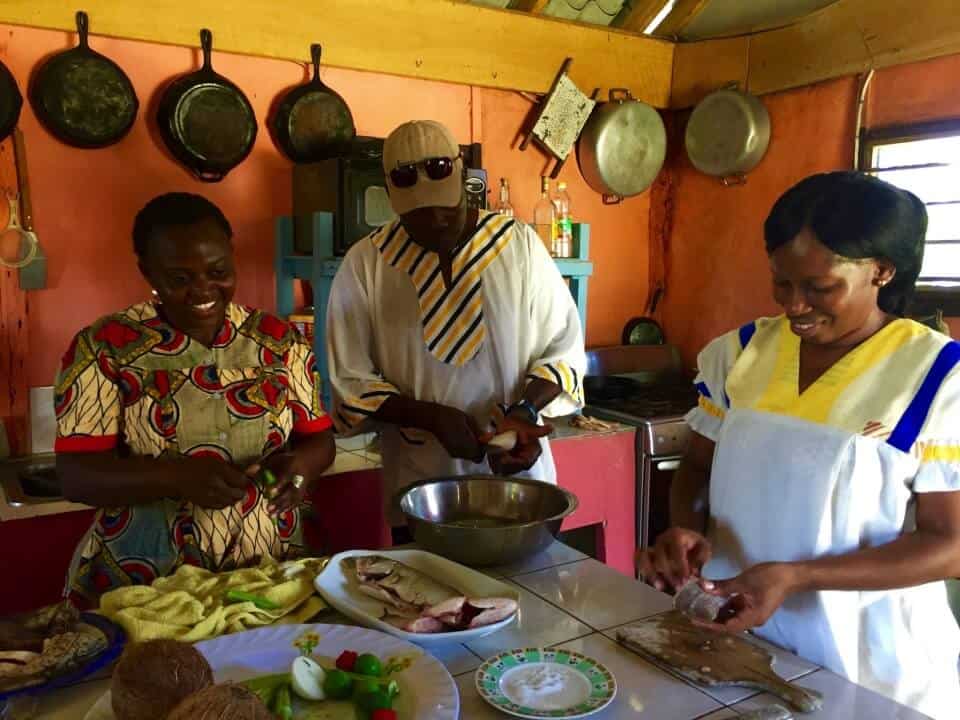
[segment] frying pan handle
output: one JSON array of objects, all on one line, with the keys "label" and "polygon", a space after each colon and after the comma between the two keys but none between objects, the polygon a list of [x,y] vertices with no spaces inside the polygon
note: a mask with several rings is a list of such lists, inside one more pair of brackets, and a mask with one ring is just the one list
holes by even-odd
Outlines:
[{"label": "frying pan handle", "polygon": [[741,173],[721,178],[721,183],[727,187],[745,185],[747,181],[745,174]]},{"label": "frying pan handle", "polygon": [[621,196],[613,194],[603,194],[602,201],[604,205],[615,205],[621,203],[623,199]]},{"label": "frying pan handle", "polygon": [[199,170],[201,171],[194,171],[195,177],[201,181],[211,183],[220,181],[227,175],[223,172]]},{"label": "frying pan handle", "polygon": [[209,29],[203,28],[200,33],[201,45],[203,56],[203,69],[209,70],[211,67],[212,41],[213,43],[212,33]]},{"label": "frying pan handle", "polygon": [[88,42],[89,22],[87,14],[83,10],[76,12],[76,24],[79,37],[79,44],[81,48],[86,49],[88,48]]},{"label": "frying pan handle", "polygon": [[322,51],[322,47],[320,43],[311,44],[311,60],[313,68],[313,81],[319,81],[319,68],[321,60]]}]

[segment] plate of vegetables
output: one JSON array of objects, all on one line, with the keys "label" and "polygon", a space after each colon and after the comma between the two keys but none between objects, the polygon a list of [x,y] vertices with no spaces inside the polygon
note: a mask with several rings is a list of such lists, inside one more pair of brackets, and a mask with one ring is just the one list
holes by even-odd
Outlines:
[{"label": "plate of vegetables", "polygon": [[[274,717],[284,720],[454,720],[459,717],[459,695],[452,677],[441,663],[416,645],[378,631],[353,626],[314,624],[270,626],[197,643],[195,647],[208,661],[218,685],[230,683],[242,686],[256,694]],[[110,696],[107,692],[87,716],[87,720],[114,720]]]}]

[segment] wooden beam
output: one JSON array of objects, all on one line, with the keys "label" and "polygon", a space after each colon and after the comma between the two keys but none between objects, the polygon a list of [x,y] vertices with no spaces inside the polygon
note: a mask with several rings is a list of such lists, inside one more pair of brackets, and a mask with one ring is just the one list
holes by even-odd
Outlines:
[{"label": "wooden beam", "polygon": [[533,14],[541,14],[548,4],[549,4],[550,0],[517,0],[510,9],[526,12]]},{"label": "wooden beam", "polygon": [[687,26],[706,6],[711,0],[678,0],[664,20],[654,29],[653,34],[658,37],[669,38],[678,36]]},{"label": "wooden beam", "polygon": [[[306,61],[311,42],[324,42],[324,59],[333,66],[455,83],[536,92],[547,92],[565,57],[574,57],[571,78],[586,90],[598,87],[629,87],[635,97],[661,108],[669,103],[673,48],[669,42],[612,30],[448,0],[323,0],[305,3],[295,0],[153,0],[147,13],[142,3],[125,0],[84,0],[94,34],[160,43],[196,47],[200,27],[213,30],[215,51]],[[73,31],[75,7],[60,0],[0,0],[0,23]]]},{"label": "wooden beam", "polygon": [[956,0],[882,0],[841,0],[789,26],[735,38],[684,43],[675,46],[671,107],[688,107],[712,90],[734,81],[755,94],[764,94],[803,86],[876,68],[881,68],[960,52],[960,13],[956,13]]},{"label": "wooden beam", "polygon": [[750,40],[747,36],[723,39],[677,44],[675,49],[671,108],[679,109],[694,106],[710,92],[731,83],[737,83],[740,88],[747,88]]},{"label": "wooden beam", "polygon": [[960,17],[955,0],[883,0],[842,0],[790,26],[753,35],[750,44],[749,67],[749,89],[760,94],[806,85],[836,77],[960,52]]},{"label": "wooden beam", "polygon": [[634,0],[631,11],[620,25],[623,30],[636,33],[643,33],[646,28],[666,5],[670,0]]}]

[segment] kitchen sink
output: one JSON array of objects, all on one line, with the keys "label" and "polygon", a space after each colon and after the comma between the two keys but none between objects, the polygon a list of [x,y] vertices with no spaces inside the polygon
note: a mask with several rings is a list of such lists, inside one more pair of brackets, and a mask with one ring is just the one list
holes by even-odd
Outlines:
[{"label": "kitchen sink", "polygon": [[62,492],[58,476],[54,465],[31,465],[18,473],[18,478],[24,494],[29,497],[46,498],[62,498]]},{"label": "kitchen sink", "polygon": [[9,505],[29,505],[49,503],[63,500],[62,490],[53,459],[48,462],[37,462],[17,463],[9,465],[0,472],[2,479],[3,490]]}]

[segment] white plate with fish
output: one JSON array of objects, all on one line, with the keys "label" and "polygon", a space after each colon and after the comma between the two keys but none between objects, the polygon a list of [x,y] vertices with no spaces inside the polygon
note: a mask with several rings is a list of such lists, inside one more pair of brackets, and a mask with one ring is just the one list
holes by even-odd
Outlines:
[{"label": "white plate with fish", "polygon": [[348,551],[335,555],[315,581],[316,588],[329,605],[357,622],[421,645],[433,645],[452,641],[465,642],[491,634],[513,622],[518,613],[519,592],[509,585],[435,554],[417,550],[395,550],[391,551]]},{"label": "white plate with fish", "polygon": [[[400,690],[395,705],[398,720],[456,720],[459,716],[459,694],[451,675],[441,663],[418,647],[376,631],[352,626],[314,624],[310,625],[277,625],[221,637],[196,644],[196,648],[205,656],[213,670],[216,683],[238,682],[270,674],[289,671],[292,661],[301,654],[298,645],[307,633],[315,634],[318,640],[310,656],[322,659],[320,663],[331,667],[335,658],[345,649],[374,654],[383,659],[397,658],[411,664],[396,675]],[[294,720],[355,720],[363,716],[350,701],[325,701],[310,703],[294,700]],[[111,705],[111,694],[107,691],[86,715],[85,720],[116,720]]]}]

